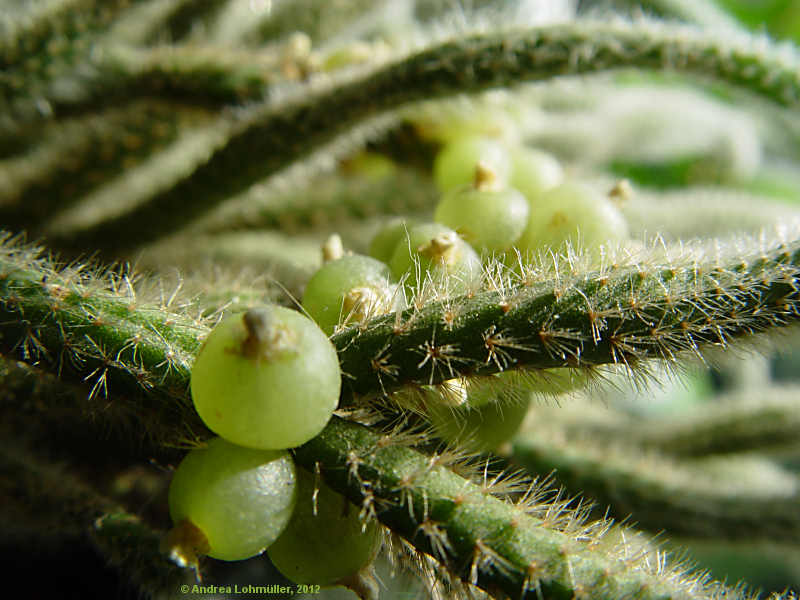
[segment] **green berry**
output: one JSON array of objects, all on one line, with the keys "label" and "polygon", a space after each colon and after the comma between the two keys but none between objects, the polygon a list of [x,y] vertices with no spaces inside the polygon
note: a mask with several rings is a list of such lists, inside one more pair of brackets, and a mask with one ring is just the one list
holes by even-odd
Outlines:
[{"label": "green berry", "polygon": [[416,106],[412,118],[416,134],[423,140],[445,143],[467,136],[480,136],[495,139],[515,139],[519,132],[519,124],[514,115],[509,114],[504,105],[499,105],[485,96],[479,99],[463,97],[445,104],[436,101]]},{"label": "green berry", "polygon": [[528,398],[522,400],[506,398],[501,395],[499,399],[486,402],[478,406],[472,406],[470,402],[454,407],[440,402],[430,401],[427,406],[428,416],[437,436],[451,443],[474,452],[487,452],[496,450],[503,443],[510,440],[520,427],[527,413],[530,399]]},{"label": "green berry", "polygon": [[508,375],[508,371],[487,376],[468,380],[466,386],[466,402],[468,406],[474,409],[492,403],[497,402],[503,391],[509,384],[511,380]]},{"label": "green berry", "polygon": [[457,231],[462,238],[481,253],[498,253],[509,249],[519,238],[526,226],[529,212],[527,199],[515,189],[499,185],[492,170],[487,168],[482,162],[476,168],[475,179],[472,185],[455,188],[444,194],[435,211],[434,220]]},{"label": "green berry", "polygon": [[621,213],[607,197],[586,186],[575,183],[565,183],[542,193],[537,197],[529,199],[530,211],[527,227],[517,242],[517,246],[523,253],[528,252],[536,253],[550,249],[563,252],[568,244],[575,248],[583,248],[591,251],[605,243],[626,240],[629,235],[627,225]]},{"label": "green berry", "polygon": [[497,401],[510,393],[518,396],[531,393],[548,396],[564,394],[584,387],[588,382],[588,378],[584,370],[571,368],[552,368],[548,369],[530,369],[522,371],[506,371],[492,375],[468,380],[466,402],[470,407],[475,408]]},{"label": "green berry", "polygon": [[403,218],[395,218],[386,223],[375,235],[370,244],[368,254],[372,257],[387,264],[390,262],[393,253],[399,242],[404,239],[409,229],[419,223]]},{"label": "green berry", "polygon": [[534,201],[541,193],[562,183],[564,176],[563,169],[557,159],[551,155],[537,149],[525,147],[518,147],[511,150],[512,164],[512,169],[510,182],[511,186],[520,191],[530,202]]},{"label": "green berry", "polygon": [[338,403],[341,379],[337,354],[329,339],[317,325],[298,312],[280,306],[270,306],[227,317],[210,332],[194,364],[191,375],[191,393],[197,412],[211,430],[233,443],[252,448],[269,449],[284,449],[301,445],[315,436],[325,427]]},{"label": "green berry", "polygon": [[351,177],[359,177],[370,180],[377,181],[390,177],[397,172],[397,165],[388,157],[379,153],[363,151],[342,162],[340,168],[342,172]]},{"label": "green berry", "polygon": [[491,138],[475,136],[465,136],[453,140],[444,146],[437,155],[434,162],[433,170],[434,180],[440,191],[445,192],[471,183],[474,179],[475,170],[478,164],[482,163],[493,171],[499,184],[503,185],[508,182],[511,171],[511,158],[508,148],[501,142]]},{"label": "green berry", "polygon": [[296,492],[296,471],[292,457],[287,451],[249,449],[232,444],[219,437],[208,442],[207,447],[193,450],[184,458],[175,472],[170,485],[168,499],[170,514],[176,526],[165,541],[165,545],[174,558],[186,564],[196,564],[196,553],[227,561],[242,560],[259,554],[275,541],[288,524],[295,506]]},{"label": "green berry", "polygon": [[563,367],[559,368],[529,370],[524,373],[522,381],[518,383],[520,389],[538,394],[551,395],[565,394],[585,387],[590,380],[585,369]]},{"label": "green berry", "polygon": [[299,468],[297,504],[293,515],[283,534],[269,547],[268,554],[275,567],[290,580],[302,584],[317,584],[323,586],[336,584],[357,573],[373,561],[381,545],[381,531],[376,522],[363,523],[359,517],[359,508],[321,482],[315,483],[312,475]]},{"label": "green berry", "polygon": [[480,258],[474,250],[452,230],[440,224],[429,223],[413,227],[396,247],[389,264],[393,276],[397,279],[405,278],[405,285],[408,290],[413,291],[429,277],[436,284],[446,283],[451,293],[465,292],[480,275],[481,267]]},{"label": "green berry", "polygon": [[349,255],[326,263],[314,274],[307,284],[302,301],[303,307],[327,335],[333,334],[338,326],[348,326],[358,324],[372,317],[403,308],[404,304],[403,294],[398,292],[397,286],[389,284],[390,273],[389,268],[383,263],[373,258],[359,255]]}]

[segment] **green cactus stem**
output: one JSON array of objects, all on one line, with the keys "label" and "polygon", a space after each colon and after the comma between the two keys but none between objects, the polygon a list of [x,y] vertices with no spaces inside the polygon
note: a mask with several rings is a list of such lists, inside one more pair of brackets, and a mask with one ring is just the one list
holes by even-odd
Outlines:
[{"label": "green cactus stem", "polygon": [[0,189],[0,219],[6,228],[37,233],[37,229],[57,212],[65,210],[81,196],[137,165],[174,140],[183,128],[210,121],[210,114],[206,111],[161,100],[137,100],[94,114],[48,123],[39,132],[41,142],[30,145],[18,156],[0,161],[4,176]]},{"label": "green cactus stem", "polygon": [[477,290],[474,294],[441,300],[371,321],[363,327],[348,329],[334,336],[345,378],[345,395],[386,393],[411,382],[436,383],[458,376],[488,374],[510,368],[590,367],[616,362],[634,369],[639,361],[652,358],[673,361],[680,355],[702,353],[703,345],[724,346],[736,338],[796,323],[798,295],[797,281],[800,244],[775,241],[771,248],[765,245],[748,250],[741,246],[734,255],[726,255],[721,248],[711,256],[689,251],[682,258],[665,256],[659,261],[654,257],[623,265],[613,263],[596,271],[570,273],[570,261],[556,261],[555,272],[537,272],[533,267],[524,267],[523,283],[492,292]]},{"label": "green cactus stem", "polygon": [[677,461],[620,441],[615,443],[591,441],[557,431],[548,434],[546,427],[536,427],[514,438],[513,444],[514,462],[533,474],[555,473],[556,480],[572,493],[580,492],[597,503],[600,513],[609,506],[610,514],[619,520],[630,518],[641,528],[656,532],[664,530],[693,536],[743,540],[766,539],[789,542],[800,537],[800,478],[765,459],[742,457],[730,457],[689,461]]},{"label": "green cactus stem", "polygon": [[[147,399],[121,398],[112,402],[102,397],[89,397],[86,386],[69,383],[53,375],[26,364],[0,357],[0,418],[4,432],[10,432],[18,439],[22,433],[30,445],[55,456],[71,455],[75,460],[90,462],[100,469],[155,459],[163,463],[176,462],[182,455],[183,448],[211,435],[196,416],[189,414],[190,422],[182,422],[180,412]],[[103,444],[104,452],[101,458],[97,456],[97,443]]]},{"label": "green cactus stem", "polygon": [[439,196],[430,179],[409,168],[387,165],[385,174],[380,173],[373,176],[367,172],[342,175],[322,174],[304,185],[301,193],[281,194],[255,189],[224,205],[190,227],[190,231],[217,232],[257,229],[276,229],[292,234],[341,226],[352,220],[398,214],[412,214],[432,209]]},{"label": "green cactus stem", "polygon": [[[105,252],[123,252],[158,237],[205,213],[224,199],[273,174],[357,125],[409,102],[537,80],[630,67],[674,70],[717,79],[740,86],[790,108],[800,102],[800,78],[795,55],[771,54],[748,37],[736,42],[712,40],[684,27],[590,23],[583,22],[524,31],[470,35],[434,45],[354,80],[349,79],[320,93],[292,96],[283,102],[259,104],[243,112],[227,143],[211,155],[207,162],[172,187],[152,197],[148,202],[110,221],[62,239],[53,237],[50,243],[65,249],[103,248]],[[139,226],[143,221],[153,225],[145,230]]]},{"label": "green cactus stem", "polygon": [[4,11],[2,33],[0,40],[0,63],[4,75],[0,82],[0,105],[3,109],[0,119],[0,131],[9,128],[15,129],[14,121],[39,120],[52,114],[54,105],[63,100],[71,101],[79,90],[93,81],[100,61],[95,45],[103,37],[111,23],[122,15],[132,3],[143,3],[143,0],[110,0],[104,3],[91,0],[53,0],[48,2],[28,3],[24,9]]},{"label": "green cactus stem", "polygon": [[318,467],[326,483],[361,506],[365,519],[373,515],[424,553],[431,554],[458,578],[488,590],[500,589],[511,598],[661,598],[748,598],[744,591],[725,588],[705,576],[669,565],[663,556],[655,561],[655,554],[635,552],[631,542],[616,543],[602,535],[609,523],[583,523],[572,509],[563,509],[558,519],[539,506],[504,502],[491,494],[491,485],[476,485],[447,469],[445,456],[426,456],[364,426],[334,418],[319,436],[294,451],[297,462],[310,470]]},{"label": "green cactus stem", "polygon": [[737,22],[714,2],[707,0],[615,0],[611,3],[618,8],[625,7],[632,10],[635,16],[643,13],[649,15],[657,15],[669,19],[675,19],[686,22],[710,27],[725,28],[733,30],[740,28]]},{"label": "green cactus stem", "polygon": [[[618,362],[633,369],[643,359],[673,360],[686,353],[700,354],[704,345],[723,346],[733,339],[786,326],[797,321],[797,263],[800,258],[800,246],[775,241],[772,248],[744,246],[728,254],[704,258],[698,251],[625,265],[611,264],[597,271],[570,275],[568,262],[562,265],[557,280],[553,273],[525,266],[521,282],[500,291],[479,291],[371,320],[362,327],[348,329],[333,337],[345,377],[343,403],[349,403],[353,395],[384,394],[407,384],[432,384],[459,376],[491,374],[509,368],[591,367]],[[41,361],[85,381],[95,379],[95,392],[117,384],[121,392],[149,390],[185,398],[190,363],[210,323],[172,313],[167,306],[136,306],[136,295],[125,276],[112,280],[112,291],[92,290],[77,274],[59,273],[28,249],[9,246],[0,258],[1,348],[28,362]],[[499,282],[487,279],[485,287]]]},{"label": "green cactus stem", "polygon": [[752,389],[729,394],[718,402],[700,407],[674,420],[668,425],[661,423],[657,426],[643,423],[633,436],[643,445],[676,456],[693,457],[730,454],[753,451],[790,455],[800,449],[800,442],[797,433],[800,428],[800,390],[797,386],[775,387],[764,389]]},{"label": "green cactus stem", "polygon": [[203,430],[188,398],[189,366],[209,325],[201,319],[187,317],[187,310],[181,315],[170,310],[171,297],[167,295],[160,304],[138,302],[132,274],[93,273],[86,267],[73,266],[57,271],[51,262],[39,256],[39,250],[9,242],[5,236],[0,260],[0,352],[46,369],[69,381],[87,386],[89,399],[108,396],[109,389],[114,390],[115,401],[131,403],[131,410],[144,416],[176,425],[187,424],[184,433]]}]

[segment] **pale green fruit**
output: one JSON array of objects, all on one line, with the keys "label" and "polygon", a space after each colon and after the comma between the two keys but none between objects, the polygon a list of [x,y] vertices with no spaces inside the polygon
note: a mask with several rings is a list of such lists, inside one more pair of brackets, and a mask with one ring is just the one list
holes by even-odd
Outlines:
[{"label": "pale green fruit", "polygon": [[538,197],[529,199],[530,211],[527,227],[517,242],[517,247],[523,252],[537,253],[549,250],[563,252],[568,244],[575,248],[582,248],[591,252],[603,244],[625,240],[628,236],[628,228],[623,216],[614,204],[604,195],[586,186],[576,183],[565,183],[541,193]]},{"label": "pale green fruit", "polygon": [[487,452],[496,450],[503,443],[510,440],[519,429],[528,411],[529,399],[512,399],[501,397],[499,401],[490,401],[474,407],[469,402],[456,408],[432,401],[427,406],[429,419],[439,437],[453,444],[474,452]]},{"label": "pale green fruit", "polygon": [[445,192],[473,182],[477,165],[481,163],[495,172],[497,181],[502,185],[508,182],[511,172],[511,157],[508,149],[505,144],[495,139],[477,136],[465,136],[453,140],[447,144],[440,150],[435,159],[433,169],[434,180],[440,191]]},{"label": "pale green fruit", "polygon": [[[183,459],[174,474],[170,485],[168,500],[171,518],[178,527],[183,526],[187,520],[202,533],[208,543],[204,553],[211,557],[227,561],[242,560],[259,554],[275,541],[288,524],[295,506],[296,492],[296,471],[292,457],[287,451],[250,449],[232,444],[221,438],[215,438],[209,442],[207,447],[193,450]],[[179,551],[193,553],[193,548],[183,548]]]},{"label": "pale green fruit", "polygon": [[[314,499],[314,476],[299,468],[297,503],[294,513],[284,532],[268,549],[268,555],[277,569],[290,580],[302,584],[332,585],[356,573],[373,561],[381,545],[381,528],[373,521],[364,526],[359,517],[359,508],[321,482],[318,483],[318,493]],[[316,503],[316,515],[313,509]]]},{"label": "pale green fruit", "polygon": [[538,197],[541,193],[562,183],[564,176],[563,168],[557,159],[553,156],[537,149],[522,146],[511,149],[512,167],[510,185],[521,192],[530,202]]},{"label": "pale green fruit", "polygon": [[429,223],[412,227],[396,247],[389,264],[393,276],[399,280],[405,277],[405,287],[412,292],[428,277],[436,284],[444,284],[451,293],[465,292],[481,275],[481,261],[474,249],[449,228],[439,224]]},{"label": "pale green fruit", "polygon": [[[444,104],[434,101],[426,105],[418,106],[412,118],[416,133],[424,140],[446,143],[468,136],[483,137],[499,140],[512,140],[517,138],[520,127],[516,115],[508,114],[502,106],[498,106],[490,101],[484,105],[484,98],[477,101],[473,98],[464,98]],[[526,105],[525,110],[530,111],[531,107]]]},{"label": "pale green fruit", "polygon": [[316,324],[302,314],[284,307],[270,306],[227,317],[211,331],[191,369],[191,390],[195,408],[206,425],[217,434],[238,445],[263,449],[285,449],[303,444],[318,434],[326,425],[337,406],[340,392],[341,378],[337,353],[327,336]]},{"label": "pale green fruit", "polygon": [[403,218],[396,218],[385,224],[374,236],[370,244],[368,254],[372,257],[387,264],[390,262],[394,251],[400,241],[405,238],[407,231],[419,223]]},{"label": "pale green fruit", "polygon": [[535,393],[550,396],[564,394],[586,387],[590,380],[585,369],[562,367],[564,368],[534,369],[526,371],[519,385],[521,389]]},{"label": "pale green fruit", "polygon": [[303,307],[325,333],[331,335],[339,325],[344,326],[356,325],[373,317],[404,308],[404,295],[393,285],[389,283],[390,275],[389,268],[383,263],[373,258],[360,255],[350,255],[323,264],[308,282],[302,300]]},{"label": "pale green fruit", "polygon": [[451,228],[458,232],[461,237],[478,251],[485,254],[502,252],[510,248],[519,238],[526,226],[529,212],[528,202],[520,192],[512,188],[475,187],[471,185],[457,188],[445,193],[437,206],[434,216],[435,221]]},{"label": "pale green fruit", "polygon": [[500,400],[504,397],[510,395],[518,396],[530,393],[546,396],[560,395],[585,387],[589,380],[584,370],[571,368],[551,368],[549,369],[530,369],[523,371],[506,371],[493,375],[469,380],[467,386],[467,403],[470,407],[475,408]]}]

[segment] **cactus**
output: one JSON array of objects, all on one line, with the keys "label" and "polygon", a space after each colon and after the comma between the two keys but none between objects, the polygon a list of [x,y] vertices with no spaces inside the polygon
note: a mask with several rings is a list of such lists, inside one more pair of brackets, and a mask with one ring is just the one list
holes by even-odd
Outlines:
[{"label": "cactus", "polygon": [[[337,232],[350,250],[366,253],[371,238],[393,213],[430,221],[438,194],[432,176],[433,157],[448,135],[488,135],[509,149],[532,146],[558,154],[568,176],[600,191],[624,216],[634,238],[601,247],[571,246],[484,257],[480,274],[456,280],[415,272],[404,275],[406,308],[338,327],[331,336],[343,375],[338,411],[319,435],[291,451],[296,462],[354,504],[364,525],[379,523],[385,544],[377,564],[411,572],[431,597],[756,599],[755,586],[768,585],[773,600],[796,600],[800,574],[788,572],[736,585],[737,571],[709,573],[651,535],[660,532],[706,557],[709,547],[741,552],[748,539],[799,553],[798,386],[764,379],[751,386],[730,353],[753,348],[767,363],[796,336],[800,312],[800,229],[798,225],[800,54],[792,45],[752,34],[712,1],[527,2],[480,0],[455,10],[444,0],[310,2],[233,0],[52,0],[36,3],[11,0],[0,19],[0,494],[3,554],[15,545],[87,544],[144,597],[183,598],[199,579],[223,589],[243,575],[210,558],[188,568],[164,550],[169,470],[213,436],[193,408],[189,384],[193,362],[208,334],[222,317],[268,301],[295,307],[320,260],[319,244]],[[483,455],[438,438],[427,413],[445,419],[474,396],[497,406],[531,407],[519,433],[505,444]],[[645,415],[658,374],[679,375],[698,368],[735,387],[680,412],[673,387],[667,412]],[[364,599],[379,593],[369,572],[343,582]],[[254,571],[271,580],[266,556],[253,560]],[[634,396],[639,413],[621,400]]]}]

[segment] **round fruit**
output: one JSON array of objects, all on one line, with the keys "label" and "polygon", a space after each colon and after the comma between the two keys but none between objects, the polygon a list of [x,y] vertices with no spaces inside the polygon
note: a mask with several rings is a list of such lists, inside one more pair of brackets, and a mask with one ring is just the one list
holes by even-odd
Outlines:
[{"label": "round fruit", "polygon": [[501,142],[491,138],[475,136],[465,136],[453,140],[444,146],[437,155],[434,162],[433,171],[434,180],[440,191],[444,192],[471,183],[474,178],[475,170],[478,164],[482,163],[493,170],[499,183],[504,185],[508,182],[511,171],[511,158],[508,148]]},{"label": "round fruit", "polygon": [[521,389],[543,395],[556,395],[565,394],[586,387],[591,381],[585,369],[563,367],[561,368],[539,369],[526,370],[522,375],[522,381],[518,384]]},{"label": "round fruit", "polygon": [[572,368],[551,368],[549,369],[533,369],[506,371],[492,375],[468,380],[466,390],[466,402],[470,407],[475,408],[497,401],[510,393],[516,396],[530,393],[548,396],[564,394],[585,387],[589,380],[584,370]]},{"label": "round fruit", "polygon": [[628,228],[623,216],[607,197],[585,186],[575,183],[565,183],[540,194],[537,198],[530,198],[530,212],[527,226],[516,246],[523,252],[564,251],[568,243],[573,247],[591,250],[611,241],[620,241],[628,238]]},{"label": "round fruit", "polygon": [[519,428],[527,413],[530,399],[510,399],[501,396],[497,401],[492,401],[473,407],[468,400],[466,404],[455,407],[436,402],[430,402],[427,407],[429,419],[437,435],[445,440],[474,452],[487,452],[496,450],[500,445],[512,438]]},{"label": "round fruit", "polygon": [[508,387],[512,380],[509,376],[508,371],[482,377],[468,379],[466,385],[466,404],[473,409],[492,403],[497,402],[502,395],[504,389]]},{"label": "round fruit", "polygon": [[175,472],[170,485],[168,498],[170,514],[176,526],[168,536],[166,544],[172,554],[191,564],[196,553],[227,561],[242,560],[259,554],[277,539],[289,522],[295,505],[296,491],[296,471],[292,456],[286,451],[248,449],[232,444],[219,437],[208,442],[207,447],[193,450],[184,458]]},{"label": "round fruit", "polygon": [[340,582],[358,572],[373,561],[381,545],[381,530],[374,521],[364,524],[359,517],[359,509],[345,498],[320,481],[317,485],[318,494],[314,494],[315,489],[314,476],[298,468],[298,484],[297,505],[289,523],[283,533],[268,549],[268,555],[277,569],[290,580],[302,584],[332,585]]},{"label": "round fruit", "polygon": [[403,218],[396,218],[385,224],[376,234],[371,241],[368,254],[372,257],[387,264],[390,262],[393,253],[399,242],[404,239],[409,229],[418,224]]},{"label": "round fruit", "polygon": [[376,181],[386,178],[395,174],[397,170],[396,164],[388,157],[382,154],[367,151],[363,151],[340,163],[340,168],[342,172],[351,177],[361,177],[365,179]]},{"label": "round fruit", "polygon": [[[423,140],[444,143],[467,136],[481,136],[496,139],[512,140],[517,138],[520,130],[518,119],[507,110],[509,103],[499,96],[492,98],[484,95],[480,98],[459,97],[444,104],[434,101],[415,106],[411,119],[416,133]],[[524,110],[529,114],[532,109],[529,104]]]},{"label": "round fruit", "polygon": [[497,182],[494,172],[480,163],[476,168],[475,180],[472,185],[455,188],[444,194],[435,211],[434,220],[457,231],[462,238],[481,253],[498,253],[509,249],[519,238],[526,226],[529,212],[528,202],[520,192],[512,188],[503,186]]},{"label": "round fruit", "polygon": [[515,148],[511,151],[512,161],[512,168],[510,184],[528,198],[529,202],[534,201],[542,192],[562,183],[564,176],[563,170],[558,160],[551,155],[536,149],[522,146]]},{"label": "round fruit", "polygon": [[211,430],[233,443],[252,448],[269,449],[285,449],[303,444],[318,434],[326,425],[337,406],[340,391],[341,377],[336,351],[324,332],[309,319],[297,312],[283,307],[272,306],[254,309],[225,318],[209,334],[193,366],[191,376],[191,390],[195,408],[202,419]]},{"label": "round fruit", "polygon": [[304,292],[302,304],[304,308],[326,334],[332,334],[338,325],[348,326],[360,323],[374,316],[404,308],[404,298],[395,285],[389,283],[390,274],[389,269],[385,264],[373,258],[359,255],[349,255],[322,265],[309,281]]},{"label": "round fruit", "polygon": [[435,284],[447,283],[450,292],[466,291],[481,273],[481,262],[476,252],[452,230],[440,224],[430,223],[414,226],[396,247],[389,264],[393,276],[397,279],[405,278],[405,287],[412,292],[429,276]]}]

